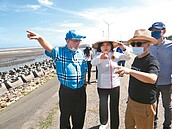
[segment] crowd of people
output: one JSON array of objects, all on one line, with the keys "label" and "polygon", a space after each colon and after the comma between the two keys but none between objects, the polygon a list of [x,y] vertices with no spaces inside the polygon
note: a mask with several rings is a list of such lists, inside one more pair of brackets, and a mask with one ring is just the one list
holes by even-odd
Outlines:
[{"label": "crowd of people", "polygon": [[[73,30],[68,31],[65,38],[66,44],[64,47],[54,47],[40,35],[27,29],[27,33],[28,38],[37,40],[45,50],[45,54],[54,60],[56,64],[56,72],[60,83],[59,96],[60,118],[60,129],[82,129],[84,125],[86,107],[87,103],[86,102],[87,98],[86,93],[87,84],[91,85],[91,70],[92,66],[96,66],[97,91],[99,98],[99,114],[100,124],[99,129],[106,129],[108,121],[108,109],[110,109],[110,129],[119,129],[119,118],[120,78],[125,74],[129,74],[128,91],[128,98],[125,116],[125,129],[157,129],[159,95],[161,95],[164,111],[164,116],[163,129],[171,129],[172,115],[171,97],[172,87],[171,76],[172,78],[172,61],[168,60],[172,57],[172,41],[167,40],[164,35],[166,32],[166,27],[164,23],[160,22],[155,22],[147,29],[136,29],[133,37],[126,42],[127,45],[117,41],[111,41],[107,40],[94,42],[92,46],[86,47],[82,52],[79,48],[80,43],[86,36],[79,35]],[[130,68],[124,66],[126,61],[131,59],[131,53],[135,54],[134,60]]]}]

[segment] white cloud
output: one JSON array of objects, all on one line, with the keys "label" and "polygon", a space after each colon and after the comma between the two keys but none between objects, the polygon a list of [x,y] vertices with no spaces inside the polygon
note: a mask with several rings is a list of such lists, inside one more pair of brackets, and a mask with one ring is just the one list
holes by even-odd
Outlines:
[{"label": "white cloud", "polygon": [[[86,19],[82,21],[77,21],[76,23],[67,21],[59,25],[59,23],[58,23],[51,27],[45,28],[41,31],[40,32],[37,28],[38,32],[44,33],[42,34],[51,41],[51,39],[53,43],[55,41],[53,39],[57,40],[58,43],[64,42],[64,37],[66,32],[70,29],[77,29],[75,30],[82,32],[80,33],[87,36],[87,38],[83,40],[83,43],[93,43],[99,40],[106,39],[108,38],[108,25],[103,21],[105,21],[110,24],[109,25],[109,40],[126,40],[130,39],[133,35],[135,30],[138,29],[143,28],[148,29],[154,22],[161,21],[165,23],[167,27],[167,31],[166,36],[172,35],[172,22],[170,15],[172,11],[171,7],[170,6],[172,5],[172,1],[170,0],[156,0],[148,1],[150,0],[145,1],[139,0],[143,3],[142,5],[138,5],[134,7],[126,7],[116,8],[112,7],[108,8],[97,8],[85,10],[77,11],[77,12],[70,10],[65,10],[48,6],[52,9],[57,10],[66,14],[78,16],[79,16]],[[50,37],[49,34],[50,34],[52,35]],[[47,32],[48,35],[46,35]]]},{"label": "white cloud", "polygon": [[61,24],[60,26],[65,27],[79,27],[83,25],[82,23],[63,23],[65,24]]},{"label": "white cloud", "polygon": [[38,5],[27,5],[27,7],[33,9],[33,10],[37,10],[42,6]]},{"label": "white cloud", "polygon": [[38,0],[38,1],[40,4],[49,6],[53,5],[53,2],[51,2],[48,0]]},{"label": "white cloud", "polygon": [[[108,24],[109,22],[109,39],[116,40],[126,40],[130,39],[133,35],[135,30],[138,29],[143,28],[148,29],[154,22],[161,21],[165,23],[167,27],[167,31],[166,36],[172,35],[172,30],[169,28],[172,28],[172,22],[170,14],[171,11],[172,13],[172,9],[170,6],[172,5],[172,1],[168,0],[152,0],[154,1],[145,3],[141,6],[137,6],[130,8],[131,7],[113,8],[99,8],[82,11],[77,15],[79,15],[86,18],[86,19],[91,20],[94,25],[91,27],[86,29],[87,33],[92,39],[92,40],[96,39],[101,39],[103,34],[106,38],[108,34],[108,25],[102,20],[105,20]],[[94,35],[94,39],[93,38]]]},{"label": "white cloud", "polygon": [[167,31],[166,35],[168,36],[168,35],[172,34],[172,30],[169,29],[172,28],[172,22],[169,15],[172,10],[170,7],[171,4],[172,6],[172,2],[167,0],[168,1],[163,1],[159,0],[158,2],[154,1],[153,2],[155,3],[147,3],[145,2],[143,6],[136,6],[131,8],[129,7],[115,8],[109,7],[111,8],[97,8],[80,11],[77,12],[69,10],[63,10],[59,9],[57,10],[67,14],[79,16],[85,18],[84,22],[77,22],[77,23],[66,21],[66,22],[59,25],[59,23],[55,25],[55,26],[48,29],[44,28],[46,30],[38,32],[45,32],[49,35],[51,31],[51,36],[45,35],[49,40],[53,39],[53,35],[58,41],[57,42],[59,43],[64,41],[64,37],[66,32],[71,29],[77,29],[75,30],[82,32],[80,33],[87,36],[87,38],[83,40],[83,43],[93,43],[99,40],[106,39],[108,38],[108,25],[103,21],[105,21],[110,24],[109,25],[109,40],[126,40],[130,39],[133,35],[135,30],[137,29],[144,28],[146,29],[150,27],[152,23],[156,22],[157,21],[161,21],[165,23],[167,27]]}]

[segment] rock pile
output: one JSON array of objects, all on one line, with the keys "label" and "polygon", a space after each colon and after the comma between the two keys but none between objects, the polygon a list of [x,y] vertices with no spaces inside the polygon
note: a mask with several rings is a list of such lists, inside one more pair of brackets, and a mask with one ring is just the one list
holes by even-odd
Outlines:
[{"label": "rock pile", "polygon": [[41,62],[34,62],[36,63],[29,65],[31,66],[25,65],[24,67],[14,68],[11,70],[4,72],[0,72],[0,110],[2,110],[8,106],[9,105],[15,102],[22,97],[26,95],[46,82],[56,75],[54,62],[51,60],[45,60]]}]

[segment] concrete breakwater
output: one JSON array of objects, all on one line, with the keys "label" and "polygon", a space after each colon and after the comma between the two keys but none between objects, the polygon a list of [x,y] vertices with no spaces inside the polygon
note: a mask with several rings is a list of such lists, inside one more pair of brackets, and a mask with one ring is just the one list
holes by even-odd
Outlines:
[{"label": "concrete breakwater", "polygon": [[0,72],[0,110],[4,109],[6,107],[12,103],[13,103],[25,95],[37,88],[48,80],[55,76],[56,76],[55,71],[55,66],[53,60],[47,60],[47,59],[40,62],[36,62],[29,65],[20,66],[19,68],[14,68],[11,70],[3,72]]}]

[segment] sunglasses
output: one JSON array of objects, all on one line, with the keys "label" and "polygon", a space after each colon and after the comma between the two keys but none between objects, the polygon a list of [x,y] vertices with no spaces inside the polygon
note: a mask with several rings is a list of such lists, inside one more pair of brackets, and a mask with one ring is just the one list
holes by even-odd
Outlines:
[{"label": "sunglasses", "polygon": [[148,41],[147,41],[143,42],[132,42],[129,44],[133,47],[135,47],[136,44],[137,47],[141,47],[143,43],[144,44],[148,43]]}]

